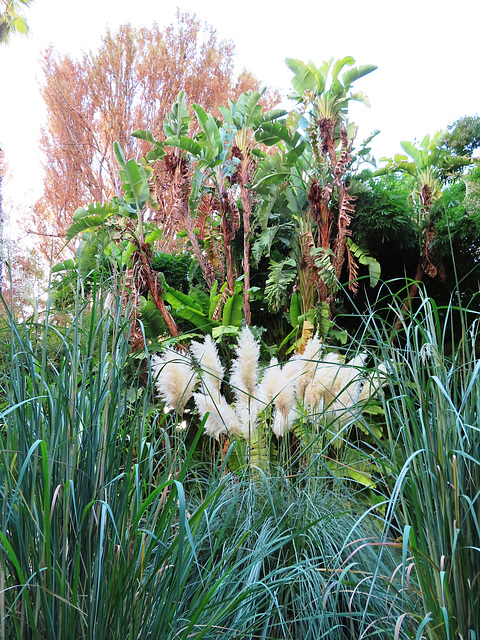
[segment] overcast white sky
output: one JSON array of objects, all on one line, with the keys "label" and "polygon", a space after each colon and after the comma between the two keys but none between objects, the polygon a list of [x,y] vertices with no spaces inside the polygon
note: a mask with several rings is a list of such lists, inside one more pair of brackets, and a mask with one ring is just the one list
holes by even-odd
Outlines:
[{"label": "overcast white sky", "polygon": [[233,40],[236,45],[238,68],[247,67],[265,84],[288,92],[291,74],[284,62],[287,56],[318,64],[330,57],[353,56],[358,64],[377,64],[379,69],[355,84],[370,97],[372,108],[354,104],[349,116],[360,126],[359,141],[376,128],[381,130],[374,147],[376,158],[400,152],[400,140],[420,139],[427,133],[432,133],[464,115],[474,115],[480,111],[480,73],[479,46],[480,0],[404,0],[400,3],[389,0],[316,0],[267,2],[263,0],[245,0],[236,3],[225,0],[179,0],[167,3],[163,0],[36,0],[26,13],[32,32],[31,37],[14,36],[9,47],[0,47],[0,138],[11,174],[5,193],[15,207],[31,202],[41,193],[41,173],[38,140],[45,113],[39,91],[41,52],[51,43],[59,52],[79,55],[83,51],[97,48],[108,25],[113,31],[121,24],[129,22],[137,26],[149,26],[155,21],[163,26],[174,21],[177,6],[214,25],[220,37]]}]

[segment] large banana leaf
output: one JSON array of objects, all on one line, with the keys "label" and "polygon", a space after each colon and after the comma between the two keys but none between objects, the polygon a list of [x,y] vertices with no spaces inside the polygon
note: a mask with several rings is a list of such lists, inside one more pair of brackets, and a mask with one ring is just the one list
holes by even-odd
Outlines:
[{"label": "large banana leaf", "polygon": [[110,239],[106,233],[98,232],[100,233],[87,233],[89,237],[83,236],[77,254],[78,256],[79,272],[81,278],[85,278],[92,272],[98,269],[100,265],[101,257],[105,254],[105,249],[110,242]]},{"label": "large banana leaf", "polygon": [[323,91],[324,87],[319,86],[319,80],[316,71],[318,70],[311,64],[308,65],[297,59],[287,58],[285,61],[289,69],[295,74],[292,80],[292,85],[297,93],[302,96],[308,91],[318,92],[320,93]]},{"label": "large banana leaf", "polygon": [[217,156],[221,154],[223,146],[219,128],[213,116],[209,113],[207,114],[200,105],[192,105],[200,127],[206,138],[210,150],[209,159],[213,160]]},{"label": "large banana leaf", "polygon": [[295,147],[300,139],[300,134],[297,132],[292,136],[288,127],[282,123],[276,122],[264,122],[255,135],[257,141],[269,146],[276,144],[280,141],[285,142],[290,148]]},{"label": "large banana leaf", "polygon": [[372,72],[378,68],[376,65],[364,65],[357,67],[353,68],[345,72],[342,76],[343,83],[346,90],[357,80]]},{"label": "large banana leaf", "polygon": [[149,142],[154,145],[155,149],[148,152],[145,156],[148,162],[153,162],[160,159],[166,155],[166,151],[164,149],[164,143],[155,139],[150,131],[141,130],[137,130],[131,133],[132,136]]},{"label": "large banana leaf", "polygon": [[152,299],[141,296],[140,299],[140,308],[141,320],[144,326],[145,336],[149,339],[154,339],[163,334],[165,330],[165,324],[162,316]]},{"label": "large banana leaf", "polygon": [[105,225],[105,219],[99,216],[89,217],[85,217],[73,223],[68,229],[65,236],[67,244],[73,239],[80,234],[85,232]]},{"label": "large banana leaf", "polygon": [[401,146],[404,151],[411,157],[417,166],[420,170],[426,166],[426,155],[416,148],[411,142],[405,141],[401,141]]},{"label": "large banana leaf", "polygon": [[83,218],[95,216],[100,216],[104,218],[108,217],[109,215],[117,212],[117,208],[116,203],[112,202],[108,203],[103,203],[97,202],[89,204],[86,208],[80,207],[75,211],[72,217],[74,221],[79,220]]},{"label": "large banana leaf", "polygon": [[65,261],[58,263],[52,267],[51,272],[53,273],[57,273],[65,271],[69,271],[77,268],[79,263],[75,260],[69,259],[65,260]]},{"label": "large banana leaf", "polygon": [[198,142],[192,139],[185,136],[173,136],[165,139],[165,145],[174,147],[179,148],[191,154],[196,158],[202,157],[203,146]]},{"label": "large banana leaf", "polygon": [[220,326],[220,323],[212,320],[205,315],[200,305],[189,296],[172,288],[165,284],[164,287],[164,300],[172,306],[173,315],[177,316],[190,322],[196,327],[200,329],[205,333],[211,333],[213,327]]},{"label": "large banana leaf", "polygon": [[225,303],[222,318],[224,326],[229,326],[240,327],[242,322],[243,316],[243,299],[242,295],[236,293],[227,299]]}]

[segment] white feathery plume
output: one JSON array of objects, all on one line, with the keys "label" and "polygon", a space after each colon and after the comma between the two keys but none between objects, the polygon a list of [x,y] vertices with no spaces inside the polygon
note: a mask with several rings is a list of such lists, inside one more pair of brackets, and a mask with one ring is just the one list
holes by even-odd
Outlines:
[{"label": "white feathery plume", "polygon": [[311,381],[307,386],[305,390],[304,403],[313,411],[322,411],[325,406],[327,409],[334,399],[333,389],[337,379],[342,369],[339,355],[335,353],[329,353],[318,364]]},{"label": "white feathery plume", "polygon": [[317,334],[309,339],[305,347],[303,354],[299,354],[292,356],[291,361],[297,361],[299,366],[294,383],[296,393],[299,399],[303,401],[306,388],[313,378],[315,371],[317,367],[323,345]]},{"label": "white feathery plume", "polygon": [[258,390],[257,386],[258,378],[258,364],[260,352],[260,347],[247,325],[242,331],[238,339],[236,350],[237,356],[232,365],[230,381],[234,394],[238,402],[248,404],[253,398],[258,397]]},{"label": "white feathery plume", "polygon": [[388,370],[384,363],[380,363],[375,371],[372,372],[368,377],[361,391],[359,399],[361,401],[365,401],[378,394],[381,388],[388,385]]},{"label": "white feathery plume", "polygon": [[288,363],[282,367],[278,363],[277,358],[272,358],[269,366],[265,371],[259,386],[258,394],[261,402],[267,405],[273,402],[278,409],[284,412],[292,407],[295,401],[294,387],[292,379],[294,376],[294,371],[292,367],[288,368]]},{"label": "white feathery plume", "polygon": [[247,441],[252,437],[257,426],[258,417],[260,411],[263,407],[255,398],[251,398],[248,403],[238,401],[235,407],[235,412],[237,416],[240,427],[240,434]]},{"label": "white feathery plume", "polygon": [[342,417],[342,422],[346,422],[352,414],[349,410],[353,408],[358,402],[363,384],[362,376],[364,364],[367,356],[364,354],[360,354],[342,366],[336,379],[332,390],[334,394],[335,398],[332,409],[335,411],[335,415]]},{"label": "white feathery plume", "polygon": [[272,430],[277,437],[283,437],[285,433],[285,421],[280,411],[279,410],[275,410],[273,423]]},{"label": "white feathery plume", "polygon": [[296,358],[294,355],[290,360],[283,365],[281,372],[282,377],[290,384],[295,388],[295,384],[297,379],[301,372],[303,363]]},{"label": "white feathery plume", "polygon": [[259,386],[259,400],[266,405],[270,404],[278,392],[278,384],[280,377],[280,373],[281,369],[278,362],[277,358],[272,357],[269,364],[265,369]]},{"label": "white feathery plume", "polygon": [[221,434],[233,433],[237,435],[243,435],[241,426],[237,416],[233,408],[228,404],[223,396],[220,396],[218,402],[215,402],[211,396],[200,393],[195,393],[194,398],[198,411],[202,418],[208,413],[210,413],[205,423],[204,429],[206,434],[218,440]]},{"label": "white feathery plume", "polygon": [[173,406],[178,413],[182,414],[186,403],[190,398],[198,379],[193,367],[191,360],[186,354],[172,349],[168,349],[160,356],[152,356],[152,369],[154,377],[156,380],[155,384],[159,395],[163,401],[169,405]]},{"label": "white feathery plume", "polygon": [[206,335],[203,344],[195,341],[191,342],[190,346],[190,350],[196,360],[202,369],[202,382],[204,387],[214,399],[220,398],[220,387],[224,377],[225,370],[221,363],[218,353],[217,347],[210,335]]},{"label": "white feathery plume", "polygon": [[285,368],[284,366],[280,372],[279,381],[279,387],[277,393],[273,399],[274,404],[277,410],[281,412],[284,422],[287,423],[287,418],[295,404],[295,388],[293,383],[283,372]]}]

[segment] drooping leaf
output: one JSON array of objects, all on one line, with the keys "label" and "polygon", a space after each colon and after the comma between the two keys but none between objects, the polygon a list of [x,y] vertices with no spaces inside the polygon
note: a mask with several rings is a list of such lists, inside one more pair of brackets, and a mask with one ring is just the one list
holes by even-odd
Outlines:
[{"label": "drooping leaf", "polygon": [[154,339],[163,334],[165,330],[165,324],[162,316],[152,299],[140,296],[140,309],[141,319],[143,323],[146,337],[149,339]]},{"label": "drooping leaf", "polygon": [[105,225],[105,220],[97,215],[93,217],[85,217],[78,220],[71,225],[67,231],[65,238],[67,243],[80,234],[88,230],[94,229]]},{"label": "drooping leaf", "polygon": [[253,245],[251,249],[252,260],[254,265],[258,265],[258,264],[263,256],[269,257],[272,245],[279,228],[278,226],[271,226],[273,227],[268,227],[262,232]]},{"label": "drooping leaf", "polygon": [[97,215],[103,218],[107,217],[109,215],[117,212],[118,208],[115,202],[113,201],[109,203],[102,203],[98,202],[89,204],[86,208],[80,207],[76,210],[72,217],[74,221],[80,220],[80,219]]},{"label": "drooping leaf", "polygon": [[65,260],[65,261],[58,263],[52,267],[51,272],[54,273],[58,273],[60,272],[72,270],[77,268],[78,266],[77,262],[78,261],[70,259]]},{"label": "drooping leaf", "polygon": [[164,297],[167,303],[171,305],[173,315],[189,321],[196,327],[200,329],[205,333],[211,333],[213,327],[218,326],[220,323],[213,321],[205,315],[200,305],[190,296],[172,288],[165,284],[164,287]]},{"label": "drooping leaf", "polygon": [[292,137],[289,127],[283,124],[278,122],[266,122],[256,131],[255,136],[257,141],[269,146],[276,144],[280,141],[284,142],[291,148],[297,144],[300,138],[300,134],[296,131]]},{"label": "drooping leaf", "polygon": [[307,91],[314,91],[318,90],[318,84],[316,72],[312,70],[310,66],[297,59],[287,58],[285,61],[288,67],[295,75],[292,79],[292,84],[297,92],[302,95]]},{"label": "drooping leaf", "polygon": [[212,328],[212,337],[217,341],[221,340],[222,337],[228,335],[232,336],[238,335],[240,329],[236,326],[227,326],[223,324]]},{"label": "drooping leaf", "polygon": [[344,87],[348,90],[351,85],[357,80],[369,74],[379,68],[375,65],[364,65],[347,70],[342,76]]},{"label": "drooping leaf", "polygon": [[[347,56],[343,58],[338,60],[334,64],[332,71],[332,79],[334,84],[338,82],[338,76],[341,70],[346,66],[351,66],[356,62],[352,56]],[[347,88],[346,84],[344,88]],[[344,78],[345,76],[347,74],[344,74]]]},{"label": "drooping leaf", "polygon": [[371,287],[375,287],[378,283],[381,273],[381,267],[379,262],[373,257],[356,245],[351,238],[347,238],[347,243],[348,247],[360,264],[367,266],[369,271],[370,285]]},{"label": "drooping leaf", "polygon": [[240,327],[242,322],[243,316],[243,299],[241,294],[235,294],[230,296],[225,303],[222,317],[223,325],[227,326],[231,326]]},{"label": "drooping leaf", "polygon": [[183,306],[187,306],[197,311],[202,312],[202,308],[200,304],[194,300],[192,297],[169,286],[165,284],[164,286],[165,292],[165,298],[167,302],[177,309]]},{"label": "drooping leaf", "polygon": [[200,158],[202,154],[202,145],[190,138],[183,136],[181,137],[175,136],[165,139],[165,146],[170,146],[179,148],[191,154],[196,158]]},{"label": "drooping leaf", "polygon": [[163,231],[160,227],[154,226],[148,233],[145,237],[145,243],[150,244],[152,244],[156,241],[161,239],[163,234]]},{"label": "drooping leaf", "polygon": [[211,150],[211,159],[213,159],[222,152],[223,145],[220,134],[219,128],[213,116],[209,112],[208,115],[200,105],[193,105],[193,109],[197,118],[197,120],[201,129],[205,135],[206,139]]},{"label": "drooping leaf", "polygon": [[92,233],[90,238],[82,238],[78,251],[77,250],[80,277],[85,278],[92,272],[98,269],[100,265],[101,257],[105,254],[105,249],[110,242],[110,239],[106,233],[99,232],[101,233]]},{"label": "drooping leaf", "polygon": [[308,341],[313,335],[315,328],[313,324],[310,320],[305,320],[302,327],[302,334],[300,340],[298,345],[297,343],[297,349],[298,353],[303,354]]},{"label": "drooping leaf", "polygon": [[274,313],[278,312],[282,306],[286,304],[293,284],[297,276],[296,261],[292,258],[286,258],[280,261],[272,260],[270,262],[269,273],[265,288],[265,296],[269,309]]},{"label": "drooping leaf", "polygon": [[405,141],[401,141],[401,146],[404,151],[411,157],[417,166],[418,169],[422,169],[425,165],[424,161],[424,157],[421,151],[416,148],[411,142]]}]

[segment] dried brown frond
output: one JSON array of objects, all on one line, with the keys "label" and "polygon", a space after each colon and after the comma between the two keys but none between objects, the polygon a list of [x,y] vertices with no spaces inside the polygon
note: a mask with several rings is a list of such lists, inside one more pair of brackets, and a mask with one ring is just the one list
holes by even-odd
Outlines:
[{"label": "dried brown frond", "polygon": [[219,320],[220,318],[221,311],[223,306],[231,295],[233,295],[233,292],[228,289],[228,287],[226,287],[218,301],[213,314],[212,316],[212,320]]},{"label": "dried brown frond", "polygon": [[355,295],[358,291],[358,264],[351,250],[347,244],[346,248],[347,252],[347,259],[349,279],[349,288],[351,292]]},{"label": "dried brown frond", "polygon": [[345,257],[346,238],[351,235],[351,231],[349,227],[354,210],[353,202],[357,197],[350,195],[345,187],[338,188],[339,194],[339,203],[338,201],[339,210],[337,224],[337,234],[335,240],[333,249],[335,254],[334,264],[336,277],[340,279]]},{"label": "dried brown frond", "polygon": [[320,147],[323,154],[329,157],[332,167],[334,167],[337,163],[337,158],[334,139],[335,120],[331,118],[322,118],[317,122],[320,133],[322,146]]},{"label": "dried brown frond", "polygon": [[336,163],[334,169],[334,184],[338,186],[341,182],[343,176],[347,167],[351,161],[351,158],[348,147],[349,145],[348,140],[348,136],[347,131],[342,124],[340,132],[341,136],[341,153],[340,157]]}]

